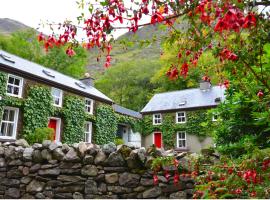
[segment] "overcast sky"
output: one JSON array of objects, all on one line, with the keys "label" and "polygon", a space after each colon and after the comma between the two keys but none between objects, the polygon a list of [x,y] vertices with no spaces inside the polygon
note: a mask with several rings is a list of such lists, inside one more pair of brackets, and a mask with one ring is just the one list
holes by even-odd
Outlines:
[{"label": "overcast sky", "polygon": [[[51,22],[62,22],[66,19],[73,20],[71,21],[76,22],[76,17],[80,15],[80,11],[77,7],[76,0],[0,0],[1,4],[0,5],[0,18],[8,18],[16,20],[21,22],[29,26],[34,28],[38,28],[40,21],[46,22],[47,19]],[[51,33],[48,27],[45,29],[40,29],[40,31],[47,34]],[[123,33],[123,31],[114,34],[117,36]]]}]

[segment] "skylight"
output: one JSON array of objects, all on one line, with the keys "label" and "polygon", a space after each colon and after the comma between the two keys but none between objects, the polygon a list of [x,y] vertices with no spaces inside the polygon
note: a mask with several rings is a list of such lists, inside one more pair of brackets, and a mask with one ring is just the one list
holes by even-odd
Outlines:
[{"label": "skylight", "polygon": [[183,106],[186,105],[187,101],[183,101],[179,103],[179,106]]},{"label": "skylight", "polygon": [[83,84],[79,82],[75,82],[75,84],[81,88],[86,89],[86,88]]},{"label": "skylight", "polygon": [[221,97],[217,97],[216,99],[215,97],[215,101],[216,103],[221,102]]},{"label": "skylight", "polygon": [[55,78],[55,74],[54,76],[51,72],[44,69],[41,71],[48,76],[54,78]]},{"label": "skylight", "polygon": [[3,54],[0,54],[0,58],[1,57],[5,60],[12,63],[15,63],[15,61],[11,59],[12,58]]}]

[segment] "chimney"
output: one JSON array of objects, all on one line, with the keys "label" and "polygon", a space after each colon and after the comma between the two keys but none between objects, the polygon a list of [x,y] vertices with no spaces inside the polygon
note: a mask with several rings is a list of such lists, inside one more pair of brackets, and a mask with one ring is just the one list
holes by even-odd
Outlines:
[{"label": "chimney", "polygon": [[207,91],[211,89],[211,85],[210,81],[206,81],[202,80],[201,82],[200,80],[200,90],[205,91]]},{"label": "chimney", "polygon": [[85,73],[85,74],[84,78],[80,79],[81,83],[82,81],[86,86],[90,86],[94,87],[94,81],[95,79],[91,77],[89,73]]}]

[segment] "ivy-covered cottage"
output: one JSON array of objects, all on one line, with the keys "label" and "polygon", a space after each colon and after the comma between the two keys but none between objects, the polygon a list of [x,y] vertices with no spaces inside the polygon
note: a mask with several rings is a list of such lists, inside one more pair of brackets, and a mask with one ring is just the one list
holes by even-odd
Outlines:
[{"label": "ivy-covered cottage", "polygon": [[141,112],[143,116],[144,124],[144,137],[141,144],[146,147],[154,144],[158,147],[172,148],[173,146],[176,150],[183,151],[198,152],[202,149],[213,145],[212,139],[210,136],[210,127],[213,126],[217,119],[217,115],[208,113],[209,109],[216,107],[225,97],[224,95],[225,89],[216,85],[212,87],[210,82],[206,82],[202,81],[200,84],[200,88],[191,89],[155,94]]},{"label": "ivy-covered cottage", "polygon": [[[26,60],[1,50],[0,51],[0,127],[0,141],[9,141],[24,137],[28,138],[37,137],[39,128],[51,127],[54,131],[53,140],[69,143],[84,141],[89,142],[94,142],[100,144],[112,141],[117,137],[117,131],[118,125],[123,124],[129,128],[135,118],[127,114],[122,114],[112,107],[113,101],[94,87],[93,80],[89,77],[79,80],[70,77],[32,62]],[[130,136],[130,142],[134,141],[134,137]]]}]

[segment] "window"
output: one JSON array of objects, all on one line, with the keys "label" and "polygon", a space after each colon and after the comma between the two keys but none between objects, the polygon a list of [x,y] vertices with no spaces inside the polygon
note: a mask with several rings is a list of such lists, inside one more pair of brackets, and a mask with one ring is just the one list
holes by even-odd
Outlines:
[{"label": "window", "polygon": [[90,143],[91,143],[92,133],[92,122],[86,122],[85,125],[85,137],[84,141]]},{"label": "window", "polygon": [[8,75],[7,90],[7,95],[11,96],[20,97],[22,96],[22,90],[23,82],[23,78],[12,75]]},{"label": "window", "polygon": [[93,114],[93,107],[94,101],[92,99],[86,98],[85,101],[85,111],[90,114]]},{"label": "window", "polygon": [[177,112],[176,115],[176,123],[186,123],[186,112]]},{"label": "window", "polygon": [[62,105],[62,90],[56,88],[52,88],[51,95],[52,93],[53,100],[53,104],[58,107],[61,107]]},{"label": "window", "polygon": [[158,125],[162,123],[162,115],[160,114],[153,114],[153,125]]},{"label": "window", "polygon": [[16,139],[16,133],[18,118],[18,114],[19,110],[18,108],[4,107],[3,115],[2,119],[1,124],[0,138],[7,139]]},{"label": "window", "polygon": [[186,148],[186,132],[184,131],[180,131],[182,132],[177,132],[177,148]]},{"label": "window", "polygon": [[212,117],[212,121],[214,122],[218,120],[218,115],[217,114],[213,114]]}]

